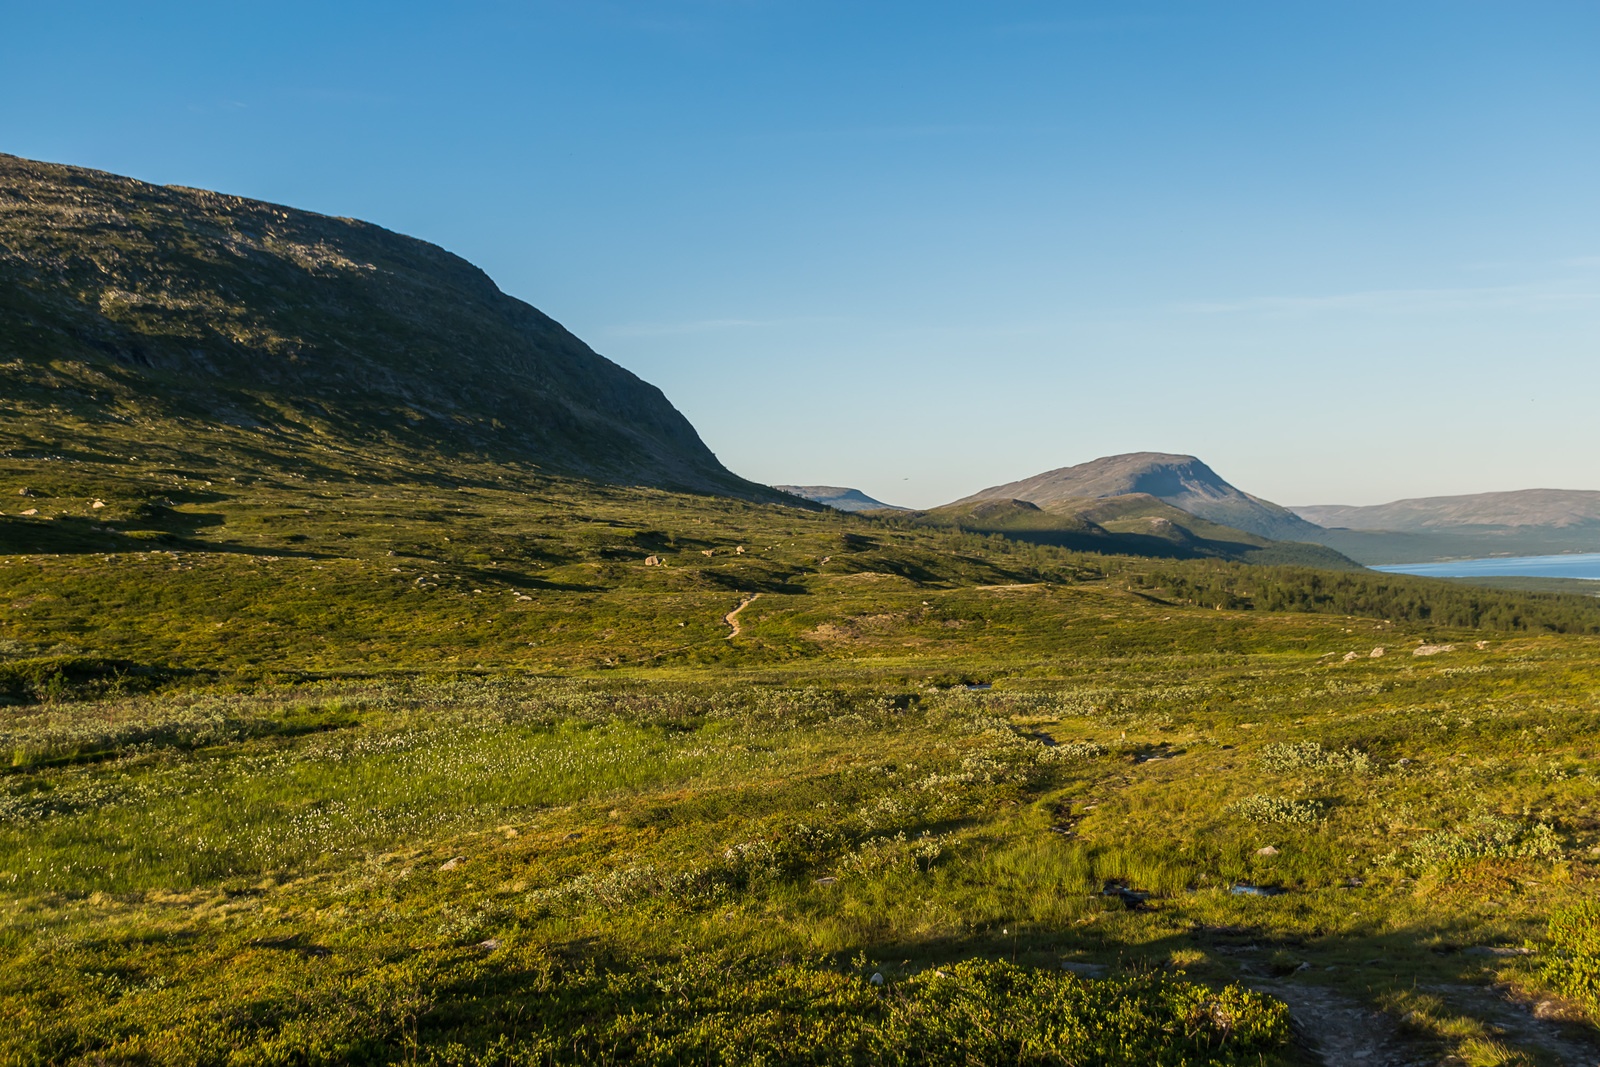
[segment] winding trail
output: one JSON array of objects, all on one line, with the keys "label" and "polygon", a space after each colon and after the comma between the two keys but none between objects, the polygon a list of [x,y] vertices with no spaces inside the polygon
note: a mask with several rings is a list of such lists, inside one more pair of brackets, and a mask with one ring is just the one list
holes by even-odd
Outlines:
[{"label": "winding trail", "polygon": [[727,635],[726,640],[731,640],[741,634],[742,629],[738,616],[747,606],[762,595],[758,592],[751,595],[741,601],[739,605],[724,617],[724,622],[731,627],[731,633]]},{"label": "winding trail", "polygon": [[[1424,1040],[1408,1038],[1390,1015],[1326,988],[1287,980],[1250,982],[1256,990],[1274,995],[1287,1003],[1299,1041],[1329,1067],[1430,1067],[1439,1062]],[[1524,1051],[1540,1050],[1559,1064],[1581,1067],[1600,1065],[1600,1049],[1582,1026],[1568,1025],[1541,1017],[1535,1005],[1516,1002],[1494,989],[1465,985],[1422,987],[1447,995],[1471,1013],[1499,1031],[1498,1038],[1512,1040]]]}]

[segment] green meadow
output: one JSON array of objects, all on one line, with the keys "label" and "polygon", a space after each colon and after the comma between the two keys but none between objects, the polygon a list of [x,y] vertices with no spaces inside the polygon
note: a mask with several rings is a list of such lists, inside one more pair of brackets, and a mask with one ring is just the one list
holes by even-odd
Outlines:
[{"label": "green meadow", "polygon": [[1600,1002],[1599,814],[1600,601],[1356,572],[1094,555],[954,528],[559,480],[463,461],[432,481],[349,472],[225,474],[236,463],[8,460],[33,516],[0,515],[0,764],[0,1063],[1017,1064],[1590,1063]]}]

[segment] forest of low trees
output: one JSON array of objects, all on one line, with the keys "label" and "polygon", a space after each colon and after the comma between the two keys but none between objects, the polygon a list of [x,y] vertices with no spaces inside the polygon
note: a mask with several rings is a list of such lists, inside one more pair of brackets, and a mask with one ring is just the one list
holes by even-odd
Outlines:
[{"label": "forest of low trees", "polygon": [[1290,611],[1336,614],[1435,624],[1439,626],[1529,632],[1600,633],[1600,598],[1577,595],[1530,593],[1486,589],[1436,580],[1366,571],[1332,571],[1295,567],[1263,567],[1205,561],[1170,564],[1128,575],[1129,587],[1173,602],[1236,610]]}]

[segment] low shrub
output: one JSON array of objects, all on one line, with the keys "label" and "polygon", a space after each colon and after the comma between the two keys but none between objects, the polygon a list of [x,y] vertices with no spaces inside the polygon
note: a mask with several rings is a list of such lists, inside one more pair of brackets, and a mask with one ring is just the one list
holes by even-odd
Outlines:
[{"label": "low shrub", "polygon": [[805,962],[778,966],[685,961],[670,974],[550,971],[542,980],[551,985],[538,1032],[514,1041],[502,1038],[486,1047],[460,1038],[433,1046],[432,1062],[457,1067],[518,1063],[761,1064],[965,1065],[979,1063],[1164,1067],[1279,1063],[1289,1041],[1288,1013],[1283,1003],[1232,984],[1217,990],[1158,974],[1106,981],[978,959],[882,984]]},{"label": "low shrub", "polygon": [[1231,810],[1243,818],[1257,823],[1310,826],[1321,822],[1325,816],[1325,805],[1319,801],[1298,799],[1262,794],[1255,794],[1231,805]]},{"label": "low shrub", "polygon": [[1542,969],[1544,978],[1561,994],[1579,1003],[1592,1014],[1600,1014],[1600,902],[1588,900],[1555,913],[1550,920],[1548,930],[1550,945],[1546,952]]},{"label": "low shrub", "polygon": [[1561,843],[1553,829],[1545,823],[1526,824],[1497,816],[1485,816],[1470,825],[1453,830],[1443,830],[1425,835],[1413,845],[1413,856],[1422,867],[1449,867],[1484,859],[1556,860],[1562,856]]},{"label": "low shrub", "polygon": [[1365,774],[1372,770],[1371,760],[1366,754],[1354,749],[1328,750],[1317,742],[1272,743],[1263,749],[1258,760],[1267,771],[1282,774],[1304,771],[1345,774]]}]

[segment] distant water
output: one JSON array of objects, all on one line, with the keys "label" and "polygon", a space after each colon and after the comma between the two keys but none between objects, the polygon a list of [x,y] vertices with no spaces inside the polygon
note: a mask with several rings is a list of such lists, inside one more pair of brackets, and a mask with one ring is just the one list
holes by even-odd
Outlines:
[{"label": "distant water", "polygon": [[1583,579],[1600,581],[1600,553],[1519,557],[1501,557],[1418,564],[1376,566],[1370,569],[1386,572],[1435,577],[1545,577]]}]

